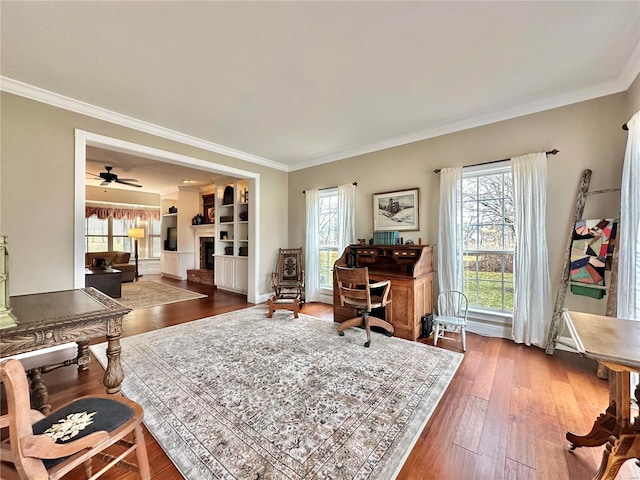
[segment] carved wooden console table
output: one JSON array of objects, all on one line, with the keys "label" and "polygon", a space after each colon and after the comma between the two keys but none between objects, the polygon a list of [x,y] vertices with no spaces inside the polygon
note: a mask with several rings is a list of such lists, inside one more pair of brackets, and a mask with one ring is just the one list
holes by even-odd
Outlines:
[{"label": "carved wooden console table", "polygon": [[[640,415],[631,419],[631,400],[630,371],[640,372],[640,321],[627,320],[604,316],[575,312],[564,312],[563,317],[580,353],[597,360],[609,369],[609,407],[595,421],[590,432],[581,436],[568,432],[565,437],[571,442],[571,448],[600,446],[606,444],[600,467],[593,480],[614,479],[623,463],[631,459],[640,459]],[[640,384],[635,389],[635,397],[640,403]]]},{"label": "carved wooden console table", "polygon": [[77,342],[77,357],[56,365],[43,366],[29,371],[32,385],[32,399],[34,406],[44,412],[49,410],[47,390],[41,378],[41,374],[62,366],[77,364],[79,370],[86,370],[90,359],[88,345],[89,341],[94,338],[105,336],[107,341],[107,355],[108,363],[103,380],[107,393],[118,393],[124,376],[120,360],[120,338],[122,331],[123,316],[132,311],[94,288],[80,289],[10,297],[10,303],[17,320],[16,326],[0,330],[0,358],[35,351],[49,347],[73,342]]}]

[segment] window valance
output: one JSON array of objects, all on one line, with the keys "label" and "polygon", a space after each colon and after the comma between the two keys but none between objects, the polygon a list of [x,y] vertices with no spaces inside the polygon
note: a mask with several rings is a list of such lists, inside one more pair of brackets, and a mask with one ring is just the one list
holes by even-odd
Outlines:
[{"label": "window valance", "polygon": [[100,219],[105,219],[112,216],[115,219],[120,219],[127,218],[133,220],[139,217],[141,220],[146,221],[152,219],[159,221],[160,219],[160,209],[152,207],[127,207],[120,205],[93,205],[87,204],[85,207],[85,217],[88,218],[93,215],[95,215]]}]

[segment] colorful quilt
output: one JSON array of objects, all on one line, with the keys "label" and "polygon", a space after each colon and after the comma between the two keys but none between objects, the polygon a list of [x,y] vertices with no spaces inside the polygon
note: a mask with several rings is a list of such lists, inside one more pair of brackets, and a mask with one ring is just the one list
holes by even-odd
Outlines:
[{"label": "colorful quilt", "polygon": [[602,298],[605,294],[604,290],[590,287],[595,286],[605,286],[604,272],[607,267],[607,255],[613,251],[613,244],[609,241],[616,238],[617,224],[614,219],[596,219],[594,220],[581,220],[576,223],[573,233],[571,252],[571,266],[570,281],[584,284],[585,286],[571,285],[571,291],[576,294],[589,296],[595,298]]}]

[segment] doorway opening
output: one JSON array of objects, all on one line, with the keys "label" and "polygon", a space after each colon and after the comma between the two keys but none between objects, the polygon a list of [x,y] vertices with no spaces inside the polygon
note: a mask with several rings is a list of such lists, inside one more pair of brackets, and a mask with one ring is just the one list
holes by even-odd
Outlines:
[{"label": "doorway opening", "polygon": [[249,251],[247,301],[253,303],[259,303],[258,298],[257,275],[260,249],[259,242],[260,220],[259,216],[260,184],[260,174],[219,164],[188,156],[93,133],[76,129],[75,134],[75,185],[74,264],[74,288],[84,288],[84,267],[85,205],[86,150],[88,145],[147,158],[160,162],[183,166],[232,177],[247,179],[249,183],[249,190],[253,192],[252,201],[249,205],[249,215],[253,220],[248,227]]}]

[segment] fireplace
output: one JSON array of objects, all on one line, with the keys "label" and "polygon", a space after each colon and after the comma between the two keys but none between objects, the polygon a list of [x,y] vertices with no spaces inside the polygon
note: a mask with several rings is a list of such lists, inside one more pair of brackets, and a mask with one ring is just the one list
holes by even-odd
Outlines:
[{"label": "fireplace", "polygon": [[200,269],[213,270],[214,268],[214,237],[200,237]]}]

